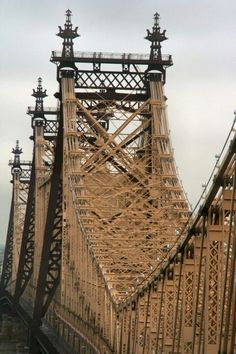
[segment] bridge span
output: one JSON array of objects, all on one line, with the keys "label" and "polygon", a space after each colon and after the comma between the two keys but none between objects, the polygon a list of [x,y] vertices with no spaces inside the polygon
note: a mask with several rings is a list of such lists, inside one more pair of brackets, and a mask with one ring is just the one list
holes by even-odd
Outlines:
[{"label": "bridge span", "polygon": [[10,162],[12,178],[12,199],[0,288],[0,307],[7,306],[20,317],[27,331],[30,353],[149,354],[223,354],[236,353],[235,337],[236,327],[236,231],[235,227],[236,193],[236,138],[232,127],[224,150],[217,160],[216,167],[198,209],[192,212],[177,173],[168,125],[164,88],[167,68],[172,65],[172,56],[162,54],[162,44],[167,38],[159,23],[159,15],[155,13],[153,26],[145,37],[150,43],[150,54],[74,52],[74,39],[79,36],[77,27],[73,28],[69,9],[64,27],[59,27],[58,35],[63,41],[62,51],[52,51],[51,61],[57,65],[58,91],[55,95],[58,103],[53,107],[45,107],[44,102],[47,94],[39,77],[37,89],[32,90],[36,105],[27,111],[31,118],[33,148],[32,161],[21,160],[22,151],[18,141],[13,149],[13,158]]}]

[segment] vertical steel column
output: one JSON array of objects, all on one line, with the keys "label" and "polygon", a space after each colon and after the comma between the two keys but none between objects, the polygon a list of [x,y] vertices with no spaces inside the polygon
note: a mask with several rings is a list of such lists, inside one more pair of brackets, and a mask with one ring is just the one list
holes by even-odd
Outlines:
[{"label": "vertical steel column", "polygon": [[152,286],[150,297],[150,320],[149,337],[150,335],[149,343],[148,352],[152,353],[155,351],[156,347],[156,339],[157,329],[158,309],[158,302],[157,304],[158,299],[157,295],[158,291],[158,287],[160,287],[161,283],[157,281],[159,280],[155,280],[151,286]]},{"label": "vertical steel column", "polygon": [[12,271],[13,253],[13,232],[14,212],[14,188],[13,186],[12,193],[12,197],[10,211],[8,226],[6,243],[5,247],[3,265],[1,277],[0,292],[0,294],[5,291],[7,287],[12,275]]},{"label": "vertical steel column", "polygon": [[174,311],[176,303],[176,292],[174,280],[174,268],[173,264],[170,264],[167,270],[165,282],[165,302],[164,313],[165,319],[164,334],[163,347],[163,351],[165,354],[169,354],[171,353],[174,334]]},{"label": "vertical steel column", "polygon": [[61,249],[62,219],[62,187],[61,178],[63,158],[63,104],[61,104],[60,111],[60,116],[57,140],[56,143],[55,158],[51,180],[51,184],[46,221],[44,234],[42,251],[35,299],[33,317],[34,326],[31,331],[31,344],[33,345],[35,333],[40,325],[41,319],[45,314],[59,283],[60,279]]},{"label": "vertical steel column", "polygon": [[199,348],[201,347],[202,333],[198,328],[203,326],[199,323],[199,317],[202,324],[202,314],[204,313],[205,307],[203,304],[205,302],[204,293],[206,277],[205,252],[205,241],[207,229],[207,218],[205,214],[202,217],[202,221],[201,230],[195,231],[194,250],[194,258],[195,268],[196,278],[195,276],[196,285],[195,283],[196,289],[194,299],[193,323],[193,327],[192,352],[193,354],[197,352],[197,343]]},{"label": "vertical steel column", "polygon": [[204,331],[205,335],[204,344],[204,350],[206,353],[213,354],[217,353],[219,345],[220,319],[220,298],[222,289],[221,285],[222,279],[222,255],[223,250],[222,246],[223,238],[222,210],[216,206],[212,205],[209,210],[208,215],[206,247],[206,285],[205,318],[205,327]]},{"label": "vertical steel column", "polygon": [[189,250],[189,245],[187,245],[184,256],[183,263],[183,298],[182,317],[183,321],[182,322],[182,338],[181,353],[186,354],[192,354],[193,346],[192,340],[193,336],[193,319],[194,307],[195,285],[195,277],[194,258],[190,248]]},{"label": "vertical steel column", "polygon": [[35,190],[35,158],[33,157],[28,197],[26,211],[24,226],[22,239],[20,253],[18,270],[17,272],[16,285],[14,299],[16,305],[19,301],[19,299],[23,293],[30,279],[33,272],[34,252],[34,247],[35,225],[35,196],[34,198]]}]

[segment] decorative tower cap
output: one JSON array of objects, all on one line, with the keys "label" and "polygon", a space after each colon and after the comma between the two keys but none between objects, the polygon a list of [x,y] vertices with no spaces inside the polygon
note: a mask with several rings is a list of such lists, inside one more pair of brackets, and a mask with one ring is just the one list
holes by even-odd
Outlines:
[{"label": "decorative tower cap", "polygon": [[43,90],[42,83],[42,79],[40,76],[38,79],[38,85],[36,91],[34,88],[32,96],[35,97],[35,107],[32,119],[32,128],[36,127],[35,126],[35,125],[40,126],[44,125],[46,119],[44,116],[44,105],[43,107],[44,102],[44,98],[48,96],[46,92],[48,90]]},{"label": "decorative tower cap", "polygon": [[64,29],[63,30],[61,26],[57,26],[59,27],[59,33],[56,35],[58,36],[65,39],[72,39],[76,38],[80,36],[77,32],[78,31],[78,27],[75,27],[75,29],[72,29],[72,24],[71,20],[72,12],[68,9],[65,14],[66,16],[66,21],[64,25]]},{"label": "decorative tower cap", "polygon": [[19,156],[22,152],[22,148],[19,147],[19,140],[16,140],[16,144],[15,148],[12,148],[12,152],[15,156]]},{"label": "decorative tower cap", "polygon": [[147,29],[147,36],[144,38],[146,39],[153,43],[161,42],[167,39],[169,39],[165,36],[166,30],[165,30],[161,32],[161,30],[159,24],[160,15],[156,12],[154,15],[154,24],[152,28],[152,32],[149,32],[151,31]]},{"label": "decorative tower cap", "polygon": [[12,171],[13,173],[16,168],[17,170],[20,169],[21,171],[20,156],[21,152],[22,154],[22,148],[19,147],[19,140],[16,140],[16,144],[15,148],[12,148],[12,152],[14,155],[14,159],[12,165]]},{"label": "decorative tower cap", "polygon": [[159,23],[160,16],[157,12],[154,15],[154,24],[152,28],[152,31],[148,30],[147,31],[147,36],[144,38],[151,42],[150,51],[150,56],[149,58],[150,62],[148,66],[147,72],[153,71],[157,71],[162,74],[158,74],[150,76],[150,80],[162,80],[164,84],[165,83],[166,77],[166,68],[172,65],[173,64],[171,55],[166,55],[162,56],[161,49],[161,42],[165,41],[167,39],[166,34],[166,30],[162,31],[161,31]]},{"label": "decorative tower cap", "polygon": [[43,91],[42,83],[42,79],[40,76],[38,79],[38,83],[37,90],[33,89],[33,94],[31,95],[37,99],[35,100],[39,99],[42,100],[49,95],[46,94],[47,89]]},{"label": "decorative tower cap", "polygon": [[57,33],[57,36],[61,37],[63,40],[63,45],[62,58],[66,59],[67,58],[72,58],[74,57],[73,48],[73,39],[80,36],[78,33],[78,27],[75,27],[75,29],[72,29],[72,25],[71,20],[72,12],[68,9],[66,12],[66,21],[64,25],[64,29],[63,30],[61,26],[59,26],[59,33]]}]

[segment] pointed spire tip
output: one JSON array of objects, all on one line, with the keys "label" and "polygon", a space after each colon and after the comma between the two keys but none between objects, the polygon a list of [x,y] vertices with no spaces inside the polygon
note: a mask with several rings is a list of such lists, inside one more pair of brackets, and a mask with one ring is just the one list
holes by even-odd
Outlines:
[{"label": "pointed spire tip", "polygon": [[12,153],[16,155],[18,155],[22,153],[22,147],[21,149],[19,145],[19,141],[17,138],[15,148],[12,148]]}]

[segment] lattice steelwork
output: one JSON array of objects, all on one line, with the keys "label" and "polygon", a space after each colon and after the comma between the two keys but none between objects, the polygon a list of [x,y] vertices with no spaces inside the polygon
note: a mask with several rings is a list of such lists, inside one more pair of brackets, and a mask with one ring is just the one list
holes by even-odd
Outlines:
[{"label": "lattice steelwork", "polygon": [[236,137],[231,143],[224,159],[218,168],[211,187],[197,214],[191,218],[187,201],[177,174],[169,132],[164,89],[166,70],[172,63],[171,55],[162,55],[161,46],[166,39],[166,31],[160,30],[159,15],[155,14],[152,30],[148,30],[146,38],[150,43],[150,54],[74,52],[73,40],[78,37],[78,28],[72,29],[71,10],[67,10],[64,28],[59,27],[58,36],[64,40],[62,52],[53,51],[51,61],[57,64],[57,78],[60,90],[54,96],[59,100],[56,108],[44,107],[44,100],[47,95],[39,77],[37,89],[32,91],[36,107],[28,107],[33,131],[33,164],[20,161],[20,150],[18,144],[14,150],[15,158],[12,163],[13,195],[1,284],[1,293],[23,317],[29,328],[29,343],[32,353],[37,353],[40,347],[48,353],[79,353],[156,354],[235,353],[236,311],[235,265],[236,260],[235,213],[236,170],[235,165]]},{"label": "lattice steelwork", "polygon": [[[82,57],[73,57],[74,61],[95,62],[104,63],[120,63],[123,69],[115,75],[121,77],[120,82],[114,81],[114,73],[102,70],[101,66],[92,72],[100,78],[92,82],[88,81],[81,83],[79,67],[76,75],[75,96],[71,96],[76,110],[78,129],[77,157],[80,163],[78,175],[71,179],[75,205],[84,232],[88,238],[93,252],[102,270],[115,301],[119,301],[135,289],[139,282],[155,268],[179,233],[187,217],[188,207],[176,174],[165,111],[165,99],[160,75],[136,72],[143,84],[141,93],[136,93],[140,88],[136,81],[132,81],[132,88],[123,77],[131,74],[130,64],[124,60],[131,60],[136,69],[135,56],[106,57],[105,54],[91,56],[85,53]],[[171,57],[168,61],[158,57],[155,68],[163,71],[165,66],[171,65]],[[59,69],[65,62],[53,52],[52,60],[60,62]],[[161,33],[156,18],[153,32]],[[91,91],[83,94],[82,88]],[[151,64],[145,60],[140,65]],[[113,87],[107,82],[107,78],[113,83]],[[127,90],[125,94],[119,92]]]},{"label": "lattice steelwork", "polygon": [[20,157],[22,150],[19,146],[19,142],[17,139],[15,148],[11,149],[15,159],[9,161],[9,166],[11,166],[12,182],[13,186],[11,207],[5,251],[1,283],[1,288],[7,290],[12,294],[14,294],[16,282],[20,251],[22,239],[22,235],[24,224],[27,201],[31,171],[31,161],[21,161]]}]

